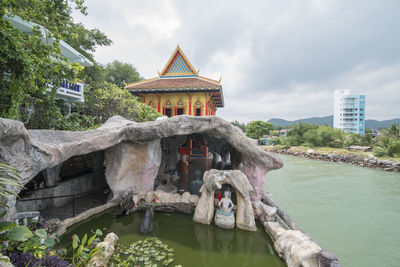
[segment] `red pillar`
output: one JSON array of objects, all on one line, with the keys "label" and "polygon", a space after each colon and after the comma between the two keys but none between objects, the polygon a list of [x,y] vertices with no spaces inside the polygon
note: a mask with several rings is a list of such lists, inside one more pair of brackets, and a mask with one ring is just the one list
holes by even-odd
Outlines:
[{"label": "red pillar", "polygon": [[192,97],[189,93],[189,110],[188,115],[192,115],[192,107],[191,103],[192,99]]},{"label": "red pillar", "polygon": [[158,96],[158,111],[160,114],[161,108],[161,96]]},{"label": "red pillar", "polygon": [[145,103],[145,98],[146,100],[145,96],[142,96],[142,102]]}]

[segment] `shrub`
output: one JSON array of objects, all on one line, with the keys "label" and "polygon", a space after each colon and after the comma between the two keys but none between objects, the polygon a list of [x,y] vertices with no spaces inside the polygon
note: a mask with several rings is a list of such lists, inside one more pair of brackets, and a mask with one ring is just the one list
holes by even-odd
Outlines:
[{"label": "shrub", "polygon": [[373,152],[374,156],[379,157],[381,157],[388,156],[388,152],[385,148],[377,146],[373,148]]}]

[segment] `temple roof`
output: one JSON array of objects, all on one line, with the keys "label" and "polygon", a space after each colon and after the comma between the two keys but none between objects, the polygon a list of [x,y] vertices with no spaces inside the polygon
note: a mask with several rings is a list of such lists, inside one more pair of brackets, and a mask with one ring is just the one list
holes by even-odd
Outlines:
[{"label": "temple roof", "polygon": [[200,72],[195,70],[178,45],[177,47],[158,77],[153,78],[129,84],[124,88],[134,94],[161,93],[197,92],[207,92],[211,93],[211,97],[216,107],[223,107],[224,105],[222,86],[220,82],[209,78],[197,75]]},{"label": "temple roof", "polygon": [[160,77],[183,76],[197,76],[199,71],[196,71],[178,45],[165,66],[162,71],[159,75]]},{"label": "temple roof", "polygon": [[157,78],[145,80],[135,83],[127,85],[125,89],[143,89],[166,88],[170,88],[175,87],[173,88],[196,87],[220,87],[220,82],[198,76],[197,77],[179,78],[171,78],[167,79],[163,78]]}]

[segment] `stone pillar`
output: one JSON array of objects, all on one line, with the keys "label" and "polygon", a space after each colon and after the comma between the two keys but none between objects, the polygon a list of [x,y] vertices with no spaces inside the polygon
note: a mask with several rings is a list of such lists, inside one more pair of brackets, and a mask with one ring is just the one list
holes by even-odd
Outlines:
[{"label": "stone pillar", "polygon": [[61,180],[61,179],[59,176],[60,171],[62,164],[60,164],[50,168],[46,169],[42,171],[43,177],[44,175],[45,185],[46,187],[50,187],[58,185]]}]

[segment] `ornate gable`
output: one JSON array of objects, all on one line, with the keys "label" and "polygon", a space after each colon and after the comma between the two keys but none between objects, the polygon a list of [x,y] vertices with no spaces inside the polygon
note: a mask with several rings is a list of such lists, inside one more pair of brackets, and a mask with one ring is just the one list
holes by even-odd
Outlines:
[{"label": "ornate gable", "polygon": [[177,47],[167,63],[164,68],[162,72],[160,73],[160,77],[181,76],[197,76],[199,71],[195,71],[195,70],[182,51],[178,45]]}]

